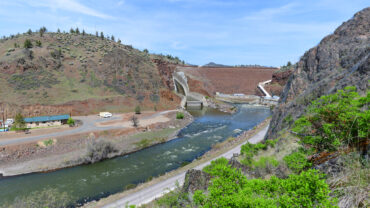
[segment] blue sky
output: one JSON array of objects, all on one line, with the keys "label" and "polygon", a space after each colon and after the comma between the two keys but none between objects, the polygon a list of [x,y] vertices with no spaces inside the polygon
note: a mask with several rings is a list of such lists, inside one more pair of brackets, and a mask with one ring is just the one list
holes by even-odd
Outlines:
[{"label": "blue sky", "polygon": [[59,28],[68,32],[71,27],[77,27],[95,35],[95,30],[120,38],[124,44],[130,44],[139,49],[147,49],[151,52],[169,54],[179,57],[189,63],[202,65],[212,61],[218,63],[235,65],[240,64],[256,64],[272,66],[282,66],[288,61],[296,62],[305,51],[318,44],[323,37],[331,33],[343,22],[350,18],[358,11],[368,6],[368,1],[356,0],[319,0],[303,1],[281,0],[277,1],[269,0],[265,1],[259,0],[103,0],[90,0],[86,1],[80,0],[0,0],[0,36],[25,32],[30,28],[34,30],[46,25],[48,30],[55,31]]}]

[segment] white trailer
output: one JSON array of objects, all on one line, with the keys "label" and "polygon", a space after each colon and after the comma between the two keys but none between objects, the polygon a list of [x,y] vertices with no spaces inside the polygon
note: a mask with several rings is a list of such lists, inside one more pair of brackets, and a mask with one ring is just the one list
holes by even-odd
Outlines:
[{"label": "white trailer", "polygon": [[101,112],[100,111],[99,116],[103,118],[107,118],[112,117],[112,113],[108,112]]}]

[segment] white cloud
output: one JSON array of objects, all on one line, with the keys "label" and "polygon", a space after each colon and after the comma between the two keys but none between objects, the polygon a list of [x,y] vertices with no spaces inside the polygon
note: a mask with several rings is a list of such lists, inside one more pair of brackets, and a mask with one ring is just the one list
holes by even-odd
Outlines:
[{"label": "white cloud", "polygon": [[290,3],[280,7],[274,8],[269,8],[263,9],[257,12],[255,12],[250,15],[243,18],[245,20],[261,20],[272,19],[277,16],[279,15],[286,14],[292,12],[297,5],[296,3]]},{"label": "white cloud", "polygon": [[41,0],[37,1],[28,1],[26,2],[32,6],[39,7],[48,7],[51,9],[56,10],[58,9],[72,12],[79,13],[87,15],[105,19],[110,19],[114,18],[110,16],[95,10],[80,3],[76,0],[50,0],[52,1],[44,0]]}]

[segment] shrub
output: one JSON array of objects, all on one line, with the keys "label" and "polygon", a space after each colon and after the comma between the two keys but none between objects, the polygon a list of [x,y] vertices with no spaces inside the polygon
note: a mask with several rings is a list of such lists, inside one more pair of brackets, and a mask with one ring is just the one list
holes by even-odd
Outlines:
[{"label": "shrub", "polygon": [[320,151],[334,151],[343,146],[359,142],[369,138],[370,120],[370,112],[368,108],[370,101],[370,92],[368,92],[366,97],[361,97],[356,91],[356,87],[347,87],[343,90],[340,90],[334,94],[323,96],[313,102],[308,108],[305,115],[301,117],[295,122],[292,130],[300,137],[302,142]]},{"label": "shrub", "polygon": [[139,105],[138,104],[135,108],[135,114],[141,114],[141,109]]},{"label": "shrub", "polygon": [[26,39],[24,43],[24,48],[32,48],[33,46],[32,42],[30,41],[32,40]]},{"label": "shrub", "polygon": [[24,130],[26,128],[26,124],[24,120],[24,118],[21,113],[17,113],[15,117],[14,122],[12,126],[12,129],[15,130]]},{"label": "shrub", "polygon": [[135,128],[138,127],[139,123],[138,118],[137,117],[133,115],[131,118],[132,123]]},{"label": "shrub", "polygon": [[225,160],[221,160],[217,164],[218,171],[214,174],[212,179],[208,188],[208,194],[205,194],[201,191],[196,191],[194,195],[194,202],[202,207],[335,207],[335,200],[331,199],[329,195],[330,190],[324,179],[324,175],[319,174],[317,170],[313,170],[303,171],[300,175],[294,174],[285,179],[281,179],[273,176],[269,179],[252,179],[248,180],[238,169],[233,168],[229,165],[225,164]]},{"label": "shrub", "polygon": [[36,40],[36,46],[41,47],[42,46],[42,42],[40,40]]},{"label": "shrub", "polygon": [[301,151],[296,151],[284,157],[283,159],[286,164],[294,173],[298,173],[302,171],[307,168],[311,167],[311,163],[305,158],[308,156]]},{"label": "shrub", "polygon": [[94,163],[110,157],[111,153],[115,153],[119,151],[114,147],[112,143],[108,142],[109,141],[99,140],[97,141],[93,140],[88,146],[88,148],[86,156],[84,159],[84,162],[87,163]]},{"label": "shrub", "polygon": [[74,126],[75,124],[74,118],[73,120],[72,117],[69,117],[67,121],[67,124],[70,126]]},{"label": "shrub", "polygon": [[176,117],[176,119],[183,119],[184,117],[184,113],[180,112],[177,112]]}]

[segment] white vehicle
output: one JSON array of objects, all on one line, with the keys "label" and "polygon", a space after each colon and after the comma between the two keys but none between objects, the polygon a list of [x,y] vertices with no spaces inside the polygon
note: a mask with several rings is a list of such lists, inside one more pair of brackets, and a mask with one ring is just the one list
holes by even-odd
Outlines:
[{"label": "white vehicle", "polygon": [[10,118],[6,120],[5,123],[7,125],[12,125],[14,122],[14,120]]},{"label": "white vehicle", "polygon": [[100,111],[99,116],[103,118],[107,118],[112,117],[112,113],[108,112],[101,112]]}]

